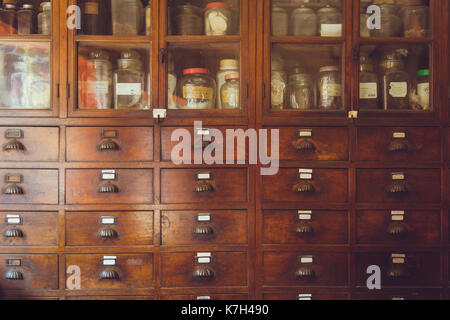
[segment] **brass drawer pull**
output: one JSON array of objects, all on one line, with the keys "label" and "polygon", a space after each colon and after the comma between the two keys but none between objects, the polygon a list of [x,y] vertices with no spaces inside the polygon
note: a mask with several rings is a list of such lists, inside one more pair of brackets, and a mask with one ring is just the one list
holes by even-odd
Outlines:
[{"label": "brass drawer pull", "polygon": [[293,142],[293,146],[296,150],[301,151],[312,151],[316,149],[315,145],[309,140],[305,139],[299,139]]},{"label": "brass drawer pull", "polygon": [[6,279],[11,280],[23,280],[24,278],[23,274],[19,271],[14,270],[10,270],[6,273],[5,277]]},{"label": "brass drawer pull", "polygon": [[106,229],[102,229],[99,233],[99,237],[105,239],[109,239],[118,238],[118,234],[116,230],[108,228]]},{"label": "brass drawer pull", "polygon": [[120,150],[120,148],[118,144],[114,141],[111,139],[107,139],[109,140],[102,141],[98,148],[99,151],[116,151]]},{"label": "brass drawer pull", "polygon": [[300,266],[302,267],[298,268],[295,274],[297,279],[311,279],[315,278],[316,275],[314,270],[312,267],[308,266]]},{"label": "brass drawer pull", "polygon": [[8,195],[23,195],[24,193],[24,189],[16,184],[10,184],[3,190],[3,194]]},{"label": "brass drawer pull", "polygon": [[206,236],[210,236],[214,235],[214,230],[211,226],[203,225],[198,225],[194,230],[194,235],[197,236],[201,236],[199,237]]},{"label": "brass drawer pull", "polygon": [[197,280],[204,281],[210,281],[214,279],[215,277],[215,271],[210,268],[206,266],[201,266],[197,268],[196,268],[194,272],[193,273],[193,278]]},{"label": "brass drawer pull", "polygon": [[314,233],[314,228],[308,223],[301,223],[297,225],[294,230],[295,232],[296,233],[300,235],[313,235]]},{"label": "brass drawer pull", "polygon": [[119,193],[119,188],[114,184],[110,182],[108,182],[100,186],[99,191],[99,193]]},{"label": "brass drawer pull", "polygon": [[407,235],[409,232],[408,228],[407,227],[404,223],[397,222],[389,224],[387,232],[391,236],[397,238],[401,238],[407,236]]},{"label": "brass drawer pull", "polygon": [[409,277],[409,273],[408,269],[405,264],[391,264],[388,270],[388,274],[387,272],[388,277],[395,279],[398,279],[405,278]]},{"label": "brass drawer pull", "polygon": [[388,151],[391,152],[407,152],[408,150],[408,145],[405,143],[401,141],[392,141],[388,147]]},{"label": "brass drawer pull", "polygon": [[311,193],[315,192],[315,187],[310,183],[306,181],[301,181],[295,185],[293,189],[295,192],[302,193]]},{"label": "brass drawer pull", "polygon": [[15,139],[12,140],[8,142],[3,146],[3,150],[6,151],[23,151],[25,150],[25,146],[19,141]]},{"label": "brass drawer pull", "polygon": [[119,280],[120,278],[120,277],[117,271],[109,269],[108,269],[101,272],[100,278],[104,280]]},{"label": "brass drawer pull", "polygon": [[7,238],[23,238],[24,236],[24,234],[22,230],[17,228],[10,228],[5,231],[4,236]]},{"label": "brass drawer pull", "polygon": [[214,188],[209,182],[205,181],[198,181],[195,186],[194,191],[196,193],[205,193],[214,192]]},{"label": "brass drawer pull", "polygon": [[408,189],[405,183],[406,182],[403,182],[395,181],[391,183],[387,189],[388,193],[393,194],[403,194],[408,193]]}]

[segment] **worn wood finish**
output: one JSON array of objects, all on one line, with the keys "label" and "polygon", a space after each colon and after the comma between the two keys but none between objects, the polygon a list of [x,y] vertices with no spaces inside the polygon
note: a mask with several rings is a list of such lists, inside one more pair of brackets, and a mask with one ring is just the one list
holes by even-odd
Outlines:
[{"label": "worn wood finish", "polygon": [[299,300],[299,295],[311,295],[311,300],[349,300],[349,294],[341,291],[331,288],[326,288],[316,289],[314,288],[310,289],[300,288],[296,290],[289,288],[284,288],[278,292],[267,292],[263,293],[263,300]]},{"label": "worn wood finish", "polygon": [[248,299],[248,295],[244,294],[209,294],[205,293],[204,295],[165,295],[161,296],[162,301],[163,300],[199,300],[203,299],[208,300],[246,300]]},{"label": "worn wood finish", "polygon": [[354,299],[359,300],[441,300],[441,293],[439,290],[427,289],[412,289],[387,289],[380,293],[367,293],[367,291],[356,292],[354,295]]}]

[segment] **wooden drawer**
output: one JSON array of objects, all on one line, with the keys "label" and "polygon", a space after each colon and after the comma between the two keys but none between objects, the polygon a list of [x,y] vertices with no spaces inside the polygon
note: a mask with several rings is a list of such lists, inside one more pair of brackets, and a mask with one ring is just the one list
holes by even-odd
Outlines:
[{"label": "wooden drawer", "polygon": [[[161,199],[162,203],[203,203],[226,202],[246,202],[248,198],[247,183],[247,169],[243,168],[221,169],[203,169],[161,169]],[[205,177],[207,179],[198,179]]]},{"label": "wooden drawer", "polygon": [[58,212],[0,212],[0,246],[9,246],[13,247],[18,246],[57,246],[58,242]]},{"label": "wooden drawer", "polygon": [[302,251],[303,252],[263,252],[263,268],[264,272],[263,281],[264,285],[270,285],[293,286],[299,285],[306,286],[342,286],[347,285],[348,280],[347,261],[347,253]]},{"label": "wooden drawer", "polygon": [[[247,253],[243,252],[189,252],[185,253],[161,253],[161,287],[214,287],[219,286],[223,287],[234,286],[247,286],[247,279],[248,275],[247,266]],[[209,259],[207,258],[197,258],[200,256],[210,254],[209,263],[202,263],[201,259]]]},{"label": "wooden drawer", "polygon": [[[357,253],[355,259],[357,285],[366,287],[366,282],[368,277],[367,268],[373,265],[379,266],[381,270],[381,282],[383,287],[390,286],[435,286],[440,284],[441,278],[441,260],[439,252],[412,252],[395,251],[389,252]],[[404,259],[405,263],[397,263],[403,261]]]},{"label": "wooden drawer", "polygon": [[0,145],[2,149],[0,152],[0,161],[24,161],[32,161],[55,162],[59,160],[59,128],[51,128],[17,127],[0,127]]},{"label": "wooden drawer", "polygon": [[153,212],[66,212],[66,246],[80,246],[141,245],[153,245]]},{"label": "wooden drawer", "polygon": [[115,180],[106,180],[102,179],[102,174],[110,175],[102,169],[68,169],[66,172],[66,204],[98,204],[102,203],[111,204],[130,204],[153,203],[153,170],[149,169],[114,169]]},{"label": "wooden drawer", "polygon": [[73,296],[65,297],[65,300],[134,300],[138,301],[143,300],[154,300],[154,296],[117,296],[110,295],[106,296]]},{"label": "wooden drawer", "polygon": [[441,134],[439,128],[427,128],[421,127],[417,128],[409,127],[359,127],[357,130],[357,159],[365,161],[410,161],[414,162],[427,161],[441,161]]},{"label": "wooden drawer", "polygon": [[247,244],[247,236],[248,232],[247,221],[247,211],[232,211],[210,211],[199,213],[199,211],[166,211],[162,212],[161,223],[161,233],[162,245],[193,245],[216,244]]},{"label": "wooden drawer", "polygon": [[344,292],[331,288],[324,288],[318,289],[314,288],[310,289],[300,288],[296,290],[289,288],[285,288],[279,292],[267,292],[263,293],[263,300],[282,300],[286,301],[291,300],[348,300],[348,293]]},{"label": "wooden drawer", "polygon": [[[130,289],[151,288],[153,285],[153,255],[149,253],[143,254],[117,254],[109,253],[107,254],[71,254],[65,255],[65,260],[66,268],[74,265],[80,267],[81,275],[81,289],[102,289],[106,290],[119,289]],[[115,260],[115,265],[109,264]],[[111,258],[116,256],[116,259]]]},{"label": "wooden drawer", "polygon": [[402,245],[409,243],[419,245],[426,245],[439,244],[440,240],[440,211],[417,211],[361,210],[356,213],[356,237],[357,243],[364,244],[397,244]]},{"label": "wooden drawer", "polygon": [[348,214],[344,211],[322,211],[316,210],[312,211],[280,210],[265,210],[263,213],[263,244],[344,244],[348,242]]},{"label": "wooden drawer", "polygon": [[312,180],[299,179],[299,168],[281,168],[276,175],[263,177],[263,193],[264,201],[273,202],[327,202],[344,203],[348,201],[348,180],[347,169],[305,169],[312,170]]},{"label": "wooden drawer", "polygon": [[212,294],[208,293],[202,294],[204,293],[197,295],[192,294],[188,295],[165,295],[161,296],[161,300],[185,300],[189,301],[198,300],[216,300],[241,301],[249,299],[247,294]]},{"label": "wooden drawer", "polygon": [[279,129],[279,149],[280,160],[317,161],[343,161],[348,160],[349,154],[349,138],[348,129],[343,127],[325,127],[327,128],[317,127],[302,128],[296,127],[284,127],[282,128],[269,128],[269,133],[271,129]]},{"label": "wooden drawer", "polygon": [[58,204],[58,170],[51,170],[35,169],[31,170],[21,169],[0,169],[1,188],[0,203],[7,204]]},{"label": "wooden drawer", "polygon": [[114,161],[153,161],[153,127],[134,127],[130,128],[126,127],[68,127],[66,132],[67,136],[66,140],[67,158],[68,161],[105,161],[109,162]]},{"label": "wooden drawer", "polygon": [[[439,169],[357,169],[357,202],[383,202],[424,203],[439,203],[441,200],[441,173]],[[405,180],[395,180],[395,179],[403,176]]]},{"label": "wooden drawer", "polygon": [[58,289],[58,256],[51,254],[13,254],[15,255],[0,254],[0,261],[1,285],[1,290],[19,290],[42,289]]},{"label": "wooden drawer", "polygon": [[[199,128],[194,131],[194,127],[161,127],[161,156],[163,161],[172,161],[171,155],[173,151],[182,158],[190,159],[192,164],[194,157],[194,145],[202,148],[202,153],[206,150],[206,154],[210,155],[209,149],[204,149],[210,144],[210,140],[213,140],[217,149],[221,150],[223,153],[224,162],[228,159],[233,159],[235,163],[237,160],[246,161],[246,150],[248,150],[248,144],[246,141],[241,144],[245,147],[238,147],[236,140],[234,143],[234,148],[229,150],[226,147],[227,130],[235,131],[241,129],[243,134],[247,130],[246,128],[230,127],[220,127],[214,126],[214,129],[203,128]],[[185,139],[190,138],[188,145],[188,149],[191,153],[190,157],[179,150],[181,147],[180,142],[187,142],[181,138],[180,135]],[[214,140],[213,136],[219,134],[213,130],[217,130],[222,134],[223,139]],[[175,135],[173,137],[176,141],[172,141],[172,135]],[[173,149],[180,144],[180,148]]]},{"label": "wooden drawer", "polygon": [[389,289],[375,290],[368,293],[368,290],[357,292],[354,295],[353,299],[360,300],[441,300],[441,294],[439,290],[427,289],[413,289]]}]

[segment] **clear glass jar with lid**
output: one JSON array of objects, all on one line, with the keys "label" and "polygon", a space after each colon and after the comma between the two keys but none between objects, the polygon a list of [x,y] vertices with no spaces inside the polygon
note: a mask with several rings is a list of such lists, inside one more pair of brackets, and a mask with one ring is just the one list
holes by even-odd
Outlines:
[{"label": "clear glass jar with lid", "polygon": [[50,1],[46,2],[42,2],[40,6],[42,7],[42,11],[38,15],[38,32],[39,34],[50,35],[51,33],[52,27],[51,10],[52,6]]},{"label": "clear glass jar with lid", "polygon": [[423,70],[418,70],[417,75],[417,100],[419,109],[425,111],[430,110],[430,103],[431,105],[430,96],[430,70],[428,69],[421,69]]},{"label": "clear glass jar with lid", "polygon": [[228,4],[223,2],[212,2],[207,5],[205,11],[205,16],[204,20],[205,24],[205,34],[209,36],[221,36],[230,34],[231,26],[231,11]]},{"label": "clear glass jar with lid", "polygon": [[294,73],[289,76],[289,81],[286,90],[286,100],[285,104],[288,109],[306,110],[310,110],[315,109],[315,88],[313,80],[311,74],[301,73]]},{"label": "clear glass jar with lid", "polygon": [[317,28],[318,24],[317,22],[318,20],[317,16],[314,10],[303,6],[303,7],[296,9],[292,12],[291,19],[291,34],[294,36],[317,36],[318,32]]},{"label": "clear glass jar with lid", "polygon": [[324,110],[334,110],[343,109],[342,100],[342,94],[341,75],[337,66],[325,66],[320,69],[318,79],[318,108]]},{"label": "clear glass jar with lid", "polygon": [[203,16],[201,8],[190,4],[186,4],[175,7],[171,12],[172,17],[171,19],[172,33],[175,35],[203,35]]},{"label": "clear glass jar with lid", "polygon": [[[230,74],[233,74],[238,73],[239,75],[239,61],[235,59],[222,59],[220,62],[220,68],[218,73],[217,74],[216,78],[217,88],[222,88],[226,81],[225,77]],[[222,100],[220,99],[220,95],[217,95],[217,103],[216,105],[218,109],[222,109]]]},{"label": "clear glass jar with lid", "polygon": [[226,83],[221,86],[220,94],[222,103],[223,109],[240,109],[240,80],[239,82],[240,77],[239,73],[233,73],[225,76]]},{"label": "clear glass jar with lid", "polygon": [[376,109],[379,107],[378,100],[379,95],[378,90],[378,76],[375,70],[374,62],[366,56],[361,56],[360,61],[360,71],[359,80],[360,84],[359,95],[359,109]]},{"label": "clear glass jar with lid", "polygon": [[272,35],[275,36],[287,36],[288,32],[288,27],[289,23],[288,12],[283,8],[275,6],[273,6],[272,9],[272,15],[271,19],[272,29]]},{"label": "clear glass jar with lid", "polygon": [[139,53],[133,50],[128,50],[121,53],[121,57],[117,62],[118,68],[114,73],[115,104],[115,109],[123,109],[127,110],[132,109],[148,109],[148,105],[142,103],[145,83],[145,75]]},{"label": "clear glass jar with lid", "polygon": [[284,109],[284,103],[285,91],[287,84],[287,75],[284,69],[284,62],[282,58],[277,54],[275,52],[272,56],[271,67],[271,105],[272,109]]},{"label": "clear glass jar with lid", "polygon": [[80,73],[80,78],[78,86],[79,90],[79,94],[78,105],[80,109],[108,109],[112,108],[113,84],[112,66],[109,57],[108,53],[102,50],[95,50],[90,53],[90,59],[87,60],[86,67],[84,71]]},{"label": "clear glass jar with lid", "polygon": [[177,91],[178,95],[181,99],[177,99],[179,108],[184,109],[214,109],[215,105],[217,88],[215,80],[211,77],[208,69],[202,68],[190,68],[184,70],[182,79],[179,82],[177,86],[178,87]]},{"label": "clear glass jar with lid", "polygon": [[35,32],[35,14],[33,9],[33,5],[29,4],[23,4],[22,8],[17,12],[17,20],[18,20],[17,24],[18,34],[25,35],[34,34]]},{"label": "clear glass jar with lid", "polygon": [[3,5],[5,6],[0,10],[0,34],[17,34],[17,20],[16,5],[7,3]]},{"label": "clear glass jar with lid", "polygon": [[319,31],[321,36],[338,37],[342,36],[342,13],[337,9],[328,5],[327,7],[319,9],[317,13],[319,24]]},{"label": "clear glass jar with lid", "polygon": [[143,21],[143,6],[141,0],[111,0],[112,24],[113,35],[130,36],[135,36],[140,34],[142,29]]}]

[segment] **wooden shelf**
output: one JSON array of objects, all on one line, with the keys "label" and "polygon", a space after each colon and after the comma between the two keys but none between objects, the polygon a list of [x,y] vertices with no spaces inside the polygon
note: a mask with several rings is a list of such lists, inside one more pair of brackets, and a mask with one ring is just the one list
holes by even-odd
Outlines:
[{"label": "wooden shelf", "polygon": [[361,44],[375,44],[373,45],[382,44],[426,44],[431,43],[435,40],[434,39],[429,37],[418,38],[414,38],[396,37],[395,38],[391,37],[387,38],[381,37],[371,37],[369,38],[360,38],[360,40],[359,40]]},{"label": "wooden shelf", "polygon": [[119,42],[128,43],[132,42],[143,43],[147,43],[152,41],[152,37],[146,36],[124,36],[102,35],[78,35],[76,36],[75,37],[75,41],[78,42],[94,42],[92,43],[101,42]]},{"label": "wooden shelf", "polygon": [[52,41],[52,36],[50,35],[32,34],[34,35],[0,35],[0,41],[5,41],[24,42],[48,42]]},{"label": "wooden shelf", "polygon": [[346,42],[344,37],[320,37],[322,36],[308,37],[286,36],[273,36],[271,37],[270,38],[270,42],[273,43],[285,43],[318,44],[338,44]]},{"label": "wooden shelf", "polygon": [[212,36],[200,35],[198,36],[166,36],[165,38],[166,42],[173,43],[222,43],[235,42],[239,42],[241,41],[241,37],[240,35],[218,36]]}]

